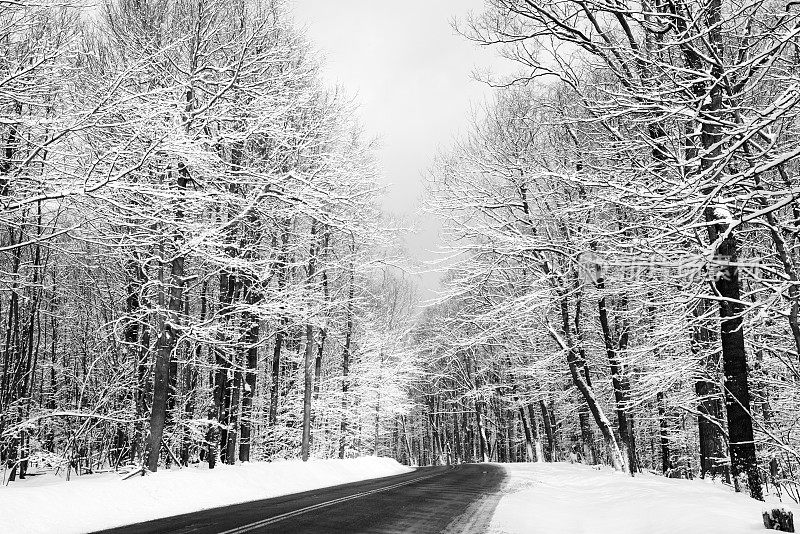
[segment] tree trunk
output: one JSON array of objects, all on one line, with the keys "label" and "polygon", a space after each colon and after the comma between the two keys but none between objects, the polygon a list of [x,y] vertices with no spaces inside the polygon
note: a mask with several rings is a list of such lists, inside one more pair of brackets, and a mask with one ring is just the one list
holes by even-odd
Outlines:
[{"label": "tree trunk", "polygon": [[279,402],[280,388],[280,379],[281,357],[285,334],[285,329],[288,325],[288,321],[285,316],[280,319],[279,329],[275,335],[271,371],[270,400],[268,424],[273,430],[277,423],[277,415]]},{"label": "tree trunk", "polygon": [[584,462],[589,465],[594,465],[596,462],[594,450],[594,437],[590,426],[589,419],[590,414],[588,408],[582,405],[581,405],[578,412],[579,418],[579,426],[580,428]]},{"label": "tree trunk", "polygon": [[[287,316],[282,316],[279,321],[279,325],[275,335],[271,372],[270,398],[269,415],[268,423],[272,433],[270,443],[271,449],[273,453],[277,451],[277,442],[278,438],[276,430],[280,391],[281,353],[288,324]],[[285,220],[281,238],[281,250],[276,267],[278,271],[278,294],[283,294],[285,289],[287,273],[289,229],[290,222]]]},{"label": "tree trunk", "polygon": [[483,417],[482,401],[476,397],[475,402],[476,426],[477,426],[479,442],[479,454],[482,462],[489,462],[489,456],[488,443]]},{"label": "tree trunk", "polygon": [[150,432],[148,444],[148,459],[147,466],[150,471],[157,471],[160,450],[166,418],[166,411],[168,402],[170,378],[169,374],[172,355],[177,341],[177,315],[181,307],[184,271],[184,258],[180,256],[172,261],[169,310],[171,311],[170,318],[174,323],[169,320],[164,321],[164,325],[157,344],[156,360],[154,368],[153,397],[150,420]]},{"label": "tree trunk", "polygon": [[600,430],[612,459],[612,464],[615,470],[624,470],[625,463],[607,417],[598,402],[593,389],[587,383],[584,375],[585,371],[585,361],[581,358],[578,350],[574,343],[570,325],[567,295],[561,295],[560,304],[563,337],[558,335],[556,331],[551,329],[551,334],[567,355],[567,362],[572,378],[573,383],[583,396],[587,406]]},{"label": "tree trunk", "polygon": [[[218,335],[219,346],[214,347],[215,363],[215,372],[213,376],[213,394],[214,408],[208,442],[209,446],[209,467],[213,468],[212,463],[216,463],[217,453],[222,463],[229,463],[228,447],[231,419],[231,386],[233,369],[231,363],[235,359],[235,352],[229,349],[230,341],[227,332],[233,319],[233,303],[239,282],[235,272],[224,269],[220,272],[219,281],[219,309],[218,314],[222,317],[223,332]],[[227,252],[231,255],[232,251]]]},{"label": "tree trunk", "polygon": [[545,400],[540,400],[539,403],[545,430],[545,433],[547,441],[547,457],[550,462],[556,462],[557,460],[555,436],[550,411]]},{"label": "tree trunk", "polygon": [[723,369],[725,378],[726,404],[732,476],[736,479],[745,477],[751,497],[758,500],[764,500],[759,476],[752,420],[750,413],[750,395],[748,383],[748,373],[742,320],[743,306],[741,302],[738,269],[735,264],[738,258],[738,245],[734,235],[730,233],[719,248],[719,254],[729,259],[729,264],[722,269],[722,273],[716,281],[715,289],[723,299],[719,303],[721,319],[721,336],[723,359]]},{"label": "tree trunk", "polygon": [[667,474],[671,468],[670,463],[670,457],[668,431],[668,424],[666,418],[666,404],[664,392],[657,392],[657,399],[659,419],[660,438],[662,473]]},{"label": "tree trunk", "polygon": [[715,476],[721,473],[727,482],[730,482],[728,470],[725,465],[724,439],[721,429],[723,422],[721,396],[718,386],[714,379],[717,374],[718,362],[715,356],[716,333],[705,324],[710,320],[706,316],[711,306],[711,301],[702,298],[695,308],[694,312],[696,324],[692,333],[692,343],[691,347],[696,357],[700,359],[700,365],[709,376],[699,376],[694,383],[695,391],[698,401],[698,425],[701,469],[701,479],[708,475]]},{"label": "tree trunk", "polygon": [[461,429],[459,423],[459,418],[457,408],[453,412],[453,418],[452,433],[454,445],[454,463],[459,464],[464,461],[463,455]]},{"label": "tree trunk", "polygon": [[523,427],[525,437],[526,451],[526,460],[530,462],[538,462],[539,458],[534,449],[531,429],[526,418],[525,410],[523,406],[519,406],[518,410]]},{"label": "tree trunk", "polygon": [[[313,326],[310,323],[306,325],[306,342],[304,362],[304,386],[303,421],[301,447],[301,456],[303,461],[307,461],[310,454],[312,398],[314,379],[314,373],[315,355],[316,351]],[[307,269],[307,282],[309,286],[313,286],[313,280],[315,275],[316,263],[317,247],[315,242],[317,230],[317,221],[312,221],[310,236],[312,243],[310,247],[308,264]]]},{"label": "tree trunk", "polygon": [[239,367],[238,355],[234,350],[234,369],[228,374],[229,378],[227,384],[227,404],[228,408],[227,433],[223,445],[225,452],[224,463],[231,465],[235,464],[237,457],[237,448],[239,424],[241,417],[241,407],[242,373]]},{"label": "tree trunk", "polygon": [[[628,417],[626,406],[628,394],[628,386],[627,381],[623,376],[623,367],[619,360],[618,350],[624,350],[627,346],[627,324],[623,324],[623,331],[616,344],[612,337],[609,322],[605,295],[601,295],[598,301],[598,314],[606,350],[614,395],[619,435],[624,455],[627,459],[628,472],[633,476],[635,471],[635,443],[630,432]],[[598,275],[596,285],[599,291],[604,291],[605,285],[602,273],[598,267]]]},{"label": "tree trunk", "polygon": [[[150,421],[150,431],[148,445],[148,469],[153,472],[157,471],[159,454],[163,438],[163,432],[167,414],[166,410],[172,394],[169,390],[171,382],[170,369],[178,334],[179,315],[182,310],[185,269],[185,257],[177,252],[171,263],[170,277],[168,290],[169,294],[168,313],[164,321],[157,343],[156,361],[154,367],[153,398]],[[188,170],[183,162],[177,164],[177,190],[179,194],[186,190],[189,178]],[[183,219],[182,199],[176,201],[175,218],[178,222]],[[175,252],[180,250],[179,241],[181,236],[171,236]]]},{"label": "tree trunk", "polygon": [[[319,398],[321,376],[325,342],[327,337],[327,328],[323,325],[319,330],[319,342],[317,348],[317,353],[314,365],[314,399],[315,401]],[[330,302],[328,274],[327,269],[322,269],[321,276],[321,282],[323,293],[323,301],[327,306]],[[323,233],[322,254],[323,259],[327,256],[330,240],[330,230],[326,228]]]},{"label": "tree trunk", "polygon": [[311,429],[311,419],[314,367],[314,358],[315,348],[313,328],[310,324],[306,326],[306,346],[304,364],[304,391],[303,414],[302,443],[301,441],[301,456],[303,461],[307,461],[310,453]]},{"label": "tree trunk", "polygon": [[[758,469],[752,420],[750,413],[750,394],[748,384],[748,374],[742,316],[744,309],[741,301],[739,271],[736,265],[739,255],[739,245],[735,233],[731,231],[728,221],[718,221],[726,217],[719,215],[714,207],[706,206],[704,214],[708,225],[709,243],[714,244],[721,238],[721,242],[714,251],[714,259],[718,269],[712,282],[715,295],[719,296],[720,333],[724,378],[724,387],[732,473],[737,487],[740,476],[745,478],[751,497],[763,501],[763,496]],[[724,169],[720,167],[722,148],[721,123],[726,120],[723,87],[719,82],[725,74],[722,66],[725,56],[725,45],[722,30],[722,0],[711,0],[707,7],[708,43],[720,60],[712,62],[709,74],[713,83],[698,82],[695,87],[695,95],[703,100],[700,110],[700,140],[703,148],[700,169],[715,177],[720,176]],[[711,194],[717,184],[711,183],[703,187],[704,194]]]},{"label": "tree trunk", "polygon": [[157,471],[159,459],[161,444],[165,422],[169,381],[169,363],[170,355],[174,346],[174,335],[171,328],[167,323],[159,338],[154,369],[153,394],[150,421],[150,430],[148,444],[147,466],[150,471]]},{"label": "tree trunk", "polygon": [[545,462],[543,451],[541,438],[539,431],[534,407],[533,403],[528,404],[528,412],[530,420],[530,429],[534,450],[534,462]]},{"label": "tree trunk", "polygon": [[[128,278],[126,289],[126,307],[127,321],[123,333],[123,340],[125,344],[126,360],[133,363],[132,376],[135,384],[132,393],[133,406],[136,419],[141,419],[144,415],[139,397],[144,394],[141,382],[139,378],[140,356],[141,352],[139,343],[140,319],[136,315],[140,309],[139,293],[141,288],[141,271],[136,259],[131,259],[126,262],[125,270]],[[133,422],[131,434],[129,439],[131,447],[131,463],[136,462],[141,438],[140,434],[139,422]],[[55,344],[55,319],[53,319],[53,335]]]},{"label": "tree trunk", "polygon": [[[355,275],[354,268],[354,259],[351,258],[349,269],[349,283],[346,318],[346,330],[342,364],[342,389],[340,435],[339,450],[339,458],[344,459],[346,452],[347,414],[346,410],[347,406],[347,398],[349,387],[349,374],[353,328],[353,302],[355,293],[354,280]],[[354,242],[351,245],[351,254],[354,253]]]},{"label": "tree trunk", "polygon": [[377,397],[376,402],[375,410],[374,433],[374,447],[373,454],[375,457],[379,456],[380,432],[380,427],[381,419],[380,421],[381,409],[381,391],[379,388],[376,392]]},{"label": "tree trunk", "polygon": [[[246,370],[242,395],[242,408],[240,430],[239,459],[243,462],[249,462],[251,450],[253,415],[252,405],[256,390],[257,380],[258,346],[260,327],[258,318],[250,313],[244,313],[243,318],[245,333],[244,340],[246,364]],[[245,289],[245,298],[250,305],[255,305],[261,296],[255,294],[249,281]]]}]

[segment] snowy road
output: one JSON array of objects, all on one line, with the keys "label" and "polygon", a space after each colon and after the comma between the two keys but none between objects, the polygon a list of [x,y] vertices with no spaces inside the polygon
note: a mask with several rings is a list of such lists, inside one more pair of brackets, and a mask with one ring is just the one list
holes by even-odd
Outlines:
[{"label": "snowy road", "polygon": [[503,468],[495,465],[466,464],[455,467],[438,467],[422,468],[410,473],[327,488],[181,515],[104,531],[105,534],[194,533],[237,534],[246,532],[259,533],[341,533],[486,532],[495,507],[500,499],[500,490],[505,477]]}]

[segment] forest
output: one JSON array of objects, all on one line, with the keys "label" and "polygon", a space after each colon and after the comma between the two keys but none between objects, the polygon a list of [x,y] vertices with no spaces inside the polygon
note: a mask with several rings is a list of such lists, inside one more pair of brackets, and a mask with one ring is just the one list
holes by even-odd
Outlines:
[{"label": "forest", "polygon": [[462,38],[489,47],[516,66],[514,77],[486,78],[495,96],[475,114],[468,132],[438,156],[427,173],[426,211],[441,221],[441,287],[435,299],[422,299],[401,239],[403,223],[381,208],[375,145],[354,118],[354,100],[321,80],[319,58],[292,21],[289,3],[273,0],[107,0],[91,6],[72,1],[0,0],[0,458],[5,485],[42,466],[76,476],[110,469],[140,473],[183,465],[387,455],[413,466],[469,462],[577,462],[607,465],[632,476],[648,471],[681,478],[715,478],[760,500],[770,493],[800,501],[800,188],[798,184],[800,73],[800,5],[768,0],[485,0],[484,10],[454,24]]}]

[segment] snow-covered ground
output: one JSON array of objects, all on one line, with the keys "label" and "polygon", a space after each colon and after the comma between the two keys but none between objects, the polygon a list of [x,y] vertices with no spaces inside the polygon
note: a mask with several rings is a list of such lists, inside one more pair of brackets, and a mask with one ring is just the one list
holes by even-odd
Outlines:
[{"label": "snow-covered ground", "polygon": [[137,476],[124,481],[114,473],[74,477],[68,482],[53,475],[40,475],[0,488],[0,534],[28,533],[57,534],[79,533],[133,523],[210,508],[309,490],[317,488],[403,473],[411,470],[392,459],[366,457],[347,460],[286,461],[267,463],[250,463],[231,466],[219,465],[214,469],[191,467],[178,470],[163,470],[145,477]]},{"label": "snow-covered ground", "polygon": [[800,507],[778,502],[762,503],[733,492],[730,488],[709,482],[672,479],[646,474],[634,478],[606,469],[598,470],[588,466],[565,464],[504,464],[509,477],[505,490],[492,518],[491,533],[561,534],[724,534],[766,533],[761,516],[762,510],[773,507],[784,507],[791,510],[796,518],[800,518]]},{"label": "snow-covered ground", "polygon": [[[372,478],[404,473],[412,470],[388,458],[365,457],[349,460],[290,461],[220,466],[213,470],[200,467],[161,471],[155,474],[123,480],[113,473],[75,477],[69,482],[53,475],[41,475],[0,488],[0,533],[80,533],[210,508]],[[768,507],[783,506],[800,518],[800,506],[775,502],[767,504],[757,502],[722,485],[703,481],[676,480],[645,474],[632,478],[623,474],[576,464],[502,464],[509,476],[491,522],[492,534],[693,534],[740,534],[765,532],[760,513]]]}]

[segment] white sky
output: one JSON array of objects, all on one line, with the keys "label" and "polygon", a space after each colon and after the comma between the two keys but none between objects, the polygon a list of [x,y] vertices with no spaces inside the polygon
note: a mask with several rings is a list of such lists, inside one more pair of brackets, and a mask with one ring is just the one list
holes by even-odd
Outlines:
[{"label": "white sky", "polygon": [[[307,34],[314,47],[323,53],[326,60],[324,75],[331,84],[339,83],[358,97],[360,119],[367,133],[380,139],[380,160],[390,189],[384,200],[384,209],[400,214],[412,214],[418,207],[423,190],[422,175],[429,167],[438,149],[446,149],[454,138],[467,127],[473,105],[482,102],[492,90],[471,78],[475,68],[483,70],[499,62],[492,50],[478,47],[455,33],[451,26],[453,18],[463,19],[469,11],[481,11],[483,0],[294,0],[294,14],[298,25],[307,27]],[[407,238],[409,252],[422,259],[431,259],[435,256],[425,250],[435,248],[438,226],[434,220],[421,219],[419,234]],[[436,285],[437,275],[422,276],[423,285],[427,290]]]}]

